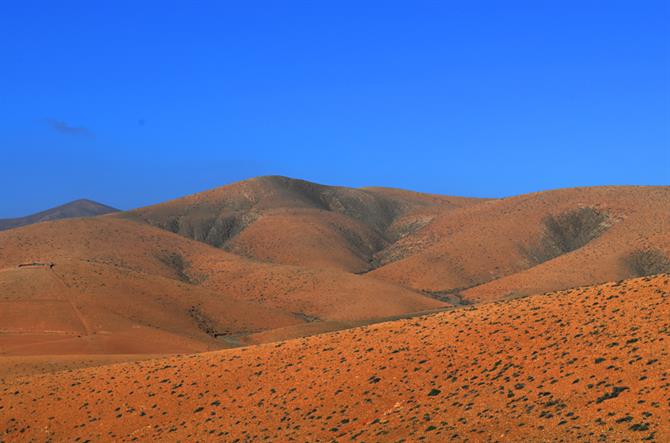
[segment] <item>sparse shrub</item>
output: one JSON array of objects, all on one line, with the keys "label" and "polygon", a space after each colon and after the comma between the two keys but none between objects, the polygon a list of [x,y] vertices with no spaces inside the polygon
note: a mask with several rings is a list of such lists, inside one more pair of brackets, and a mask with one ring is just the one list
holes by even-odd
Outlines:
[{"label": "sparse shrub", "polygon": [[428,394],[428,396],[436,396],[440,394],[441,392],[441,390],[433,388]]},{"label": "sparse shrub", "polygon": [[613,387],[611,392],[608,392],[604,394],[596,399],[596,403],[601,403],[604,401],[611,399],[616,398],[623,392],[629,389],[628,387],[624,387],[616,386],[614,387]]},{"label": "sparse shrub", "polygon": [[190,277],[186,272],[187,267],[188,268],[189,264],[180,252],[173,252],[163,251],[157,255],[157,258],[175,272],[178,279],[186,283],[193,283]]},{"label": "sparse shrub", "polygon": [[626,266],[633,275],[637,277],[641,277],[663,273],[670,273],[670,259],[661,251],[657,249],[648,249],[635,251],[624,258],[624,262]]},{"label": "sparse shrub", "polygon": [[180,229],[179,220],[176,218],[172,218],[167,221],[164,226],[160,226],[164,229],[165,229],[174,233],[179,233]]},{"label": "sparse shrub", "polygon": [[537,263],[541,263],[552,259],[566,253],[579,249],[602,234],[608,227],[608,215],[590,207],[584,207],[560,214],[547,216],[544,220],[544,234],[537,244],[530,247],[525,252],[530,259]]}]

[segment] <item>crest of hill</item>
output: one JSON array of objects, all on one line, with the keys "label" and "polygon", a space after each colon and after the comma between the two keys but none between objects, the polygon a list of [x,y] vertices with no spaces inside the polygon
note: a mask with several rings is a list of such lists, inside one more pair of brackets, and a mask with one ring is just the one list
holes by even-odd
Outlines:
[{"label": "crest of hill", "polygon": [[670,272],[670,193],[670,187],[594,187],[555,190],[490,201],[439,214],[425,227],[399,240],[377,255],[380,266],[368,275],[419,290],[428,291],[439,297],[456,296],[472,301],[487,301],[627,278],[659,272]]},{"label": "crest of hill", "polygon": [[30,215],[18,218],[0,219],[0,231],[47,221],[79,217],[90,217],[118,212],[118,209],[93,201],[85,199],[79,199],[53,208]]},{"label": "crest of hill", "polygon": [[157,353],[199,351],[228,346],[227,337],[319,321],[346,321],[378,318],[443,307],[444,303],[391,284],[334,270],[321,270],[255,262],[145,224],[113,217],[71,219],[34,225],[0,233],[0,296],[2,300],[0,352],[7,354],[74,353]]},{"label": "crest of hill", "polygon": [[12,380],[1,387],[0,437],[8,441],[43,439],[45,429],[54,440],[219,440],[320,441],[332,440],[391,441],[616,441],[669,440],[668,371],[670,364],[670,278],[667,274],[530,297],[278,343],[217,352],[93,368]]},{"label": "crest of hill", "polygon": [[670,187],[634,187],[618,186],[562,189],[493,200],[447,197],[386,188],[353,189],[327,186],[283,177],[260,177],[125,214],[162,228],[257,260],[316,268],[331,268],[358,273],[428,293],[434,297],[452,302],[485,301],[608,281],[670,270]]},{"label": "crest of hill", "polygon": [[481,199],[439,196],[385,188],[356,189],[322,185],[276,175],[247,180],[157,205],[131,211],[122,216],[143,220],[157,227],[245,256],[268,262],[338,269],[356,273],[368,271],[374,266],[375,254],[399,239],[425,226],[439,213],[480,203]]}]

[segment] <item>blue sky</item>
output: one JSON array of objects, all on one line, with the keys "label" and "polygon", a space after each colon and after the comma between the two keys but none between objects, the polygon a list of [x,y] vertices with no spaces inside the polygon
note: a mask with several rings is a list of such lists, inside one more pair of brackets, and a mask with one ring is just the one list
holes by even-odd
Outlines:
[{"label": "blue sky", "polygon": [[670,184],[670,1],[444,1],[438,2],[350,1],[286,1],[231,2],[46,2],[4,2],[0,16],[0,217],[18,216],[84,196],[125,209],[158,202],[253,176],[279,174],[325,183],[352,186],[384,185],[454,195],[503,196],[553,188],[610,184]]}]

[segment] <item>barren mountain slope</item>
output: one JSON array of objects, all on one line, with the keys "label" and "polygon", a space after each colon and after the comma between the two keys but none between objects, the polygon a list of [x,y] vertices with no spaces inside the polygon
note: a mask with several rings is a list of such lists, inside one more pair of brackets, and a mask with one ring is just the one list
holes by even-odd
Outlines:
[{"label": "barren mountain slope", "polygon": [[157,353],[199,351],[228,345],[221,338],[321,320],[356,320],[383,317],[444,306],[441,302],[390,284],[333,270],[312,270],[289,266],[257,263],[195,241],[141,223],[109,217],[89,219],[77,219],[45,223],[0,233],[0,352],[5,354],[86,353]]},{"label": "barren mountain slope", "polygon": [[426,292],[453,302],[497,299],[566,288],[670,270],[670,187],[604,187],[563,189],[494,200],[445,197],[384,188],[351,189],[325,186],[282,177],[260,177],[147,208],[142,208],[122,216],[142,219],[152,224],[260,261],[298,265],[314,268],[333,268],[356,273],[369,272],[369,276]]},{"label": "barren mountain slope", "polygon": [[[598,187],[556,190],[491,201],[441,214],[423,229],[398,241],[378,256],[382,266],[368,275],[418,289],[443,293],[455,292],[473,300],[489,300],[515,294],[529,294],[625,278],[652,272],[669,272],[670,268],[662,265],[670,254],[670,187]],[[493,282],[467,291],[463,289],[483,284]]]},{"label": "barren mountain slope", "polygon": [[328,267],[354,272],[362,272],[370,269],[375,254],[399,238],[424,226],[439,212],[479,203],[484,200],[430,195],[383,188],[355,189],[322,185],[284,177],[270,176],[247,180],[153,206],[138,209],[122,216],[141,219],[161,228],[243,255],[270,262],[317,267]]},{"label": "barren mountain slope", "polygon": [[0,437],[6,441],[53,440],[232,440],[314,441],[319,440],[406,441],[667,441],[670,437],[670,347],[670,275],[660,275],[498,303],[285,342],[188,356],[87,369],[13,380],[0,388]]},{"label": "barren mountain slope", "polygon": [[34,214],[23,217],[4,219],[0,219],[0,231],[32,224],[46,221],[78,217],[89,217],[111,213],[119,211],[117,209],[89,200],[81,199]]}]

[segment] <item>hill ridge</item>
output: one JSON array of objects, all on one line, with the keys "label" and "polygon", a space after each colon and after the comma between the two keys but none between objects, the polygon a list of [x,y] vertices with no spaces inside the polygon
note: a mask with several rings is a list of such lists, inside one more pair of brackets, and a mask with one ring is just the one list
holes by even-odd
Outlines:
[{"label": "hill ridge", "polygon": [[0,219],[0,231],[29,225],[46,221],[80,217],[89,217],[119,212],[119,210],[110,206],[85,198],[80,198],[39,212],[20,217]]},{"label": "hill ridge", "polygon": [[[263,176],[234,183],[159,204],[133,210],[122,215],[142,220],[153,225],[244,256],[277,263],[333,267],[351,272],[368,272],[374,265],[374,256],[399,238],[425,226],[439,212],[479,203],[486,200],[426,194],[389,188],[361,189],[324,185],[282,176]],[[322,258],[323,250],[331,250],[332,257]],[[295,249],[288,251],[278,249],[280,245]],[[259,239],[264,242],[261,248]]]}]

